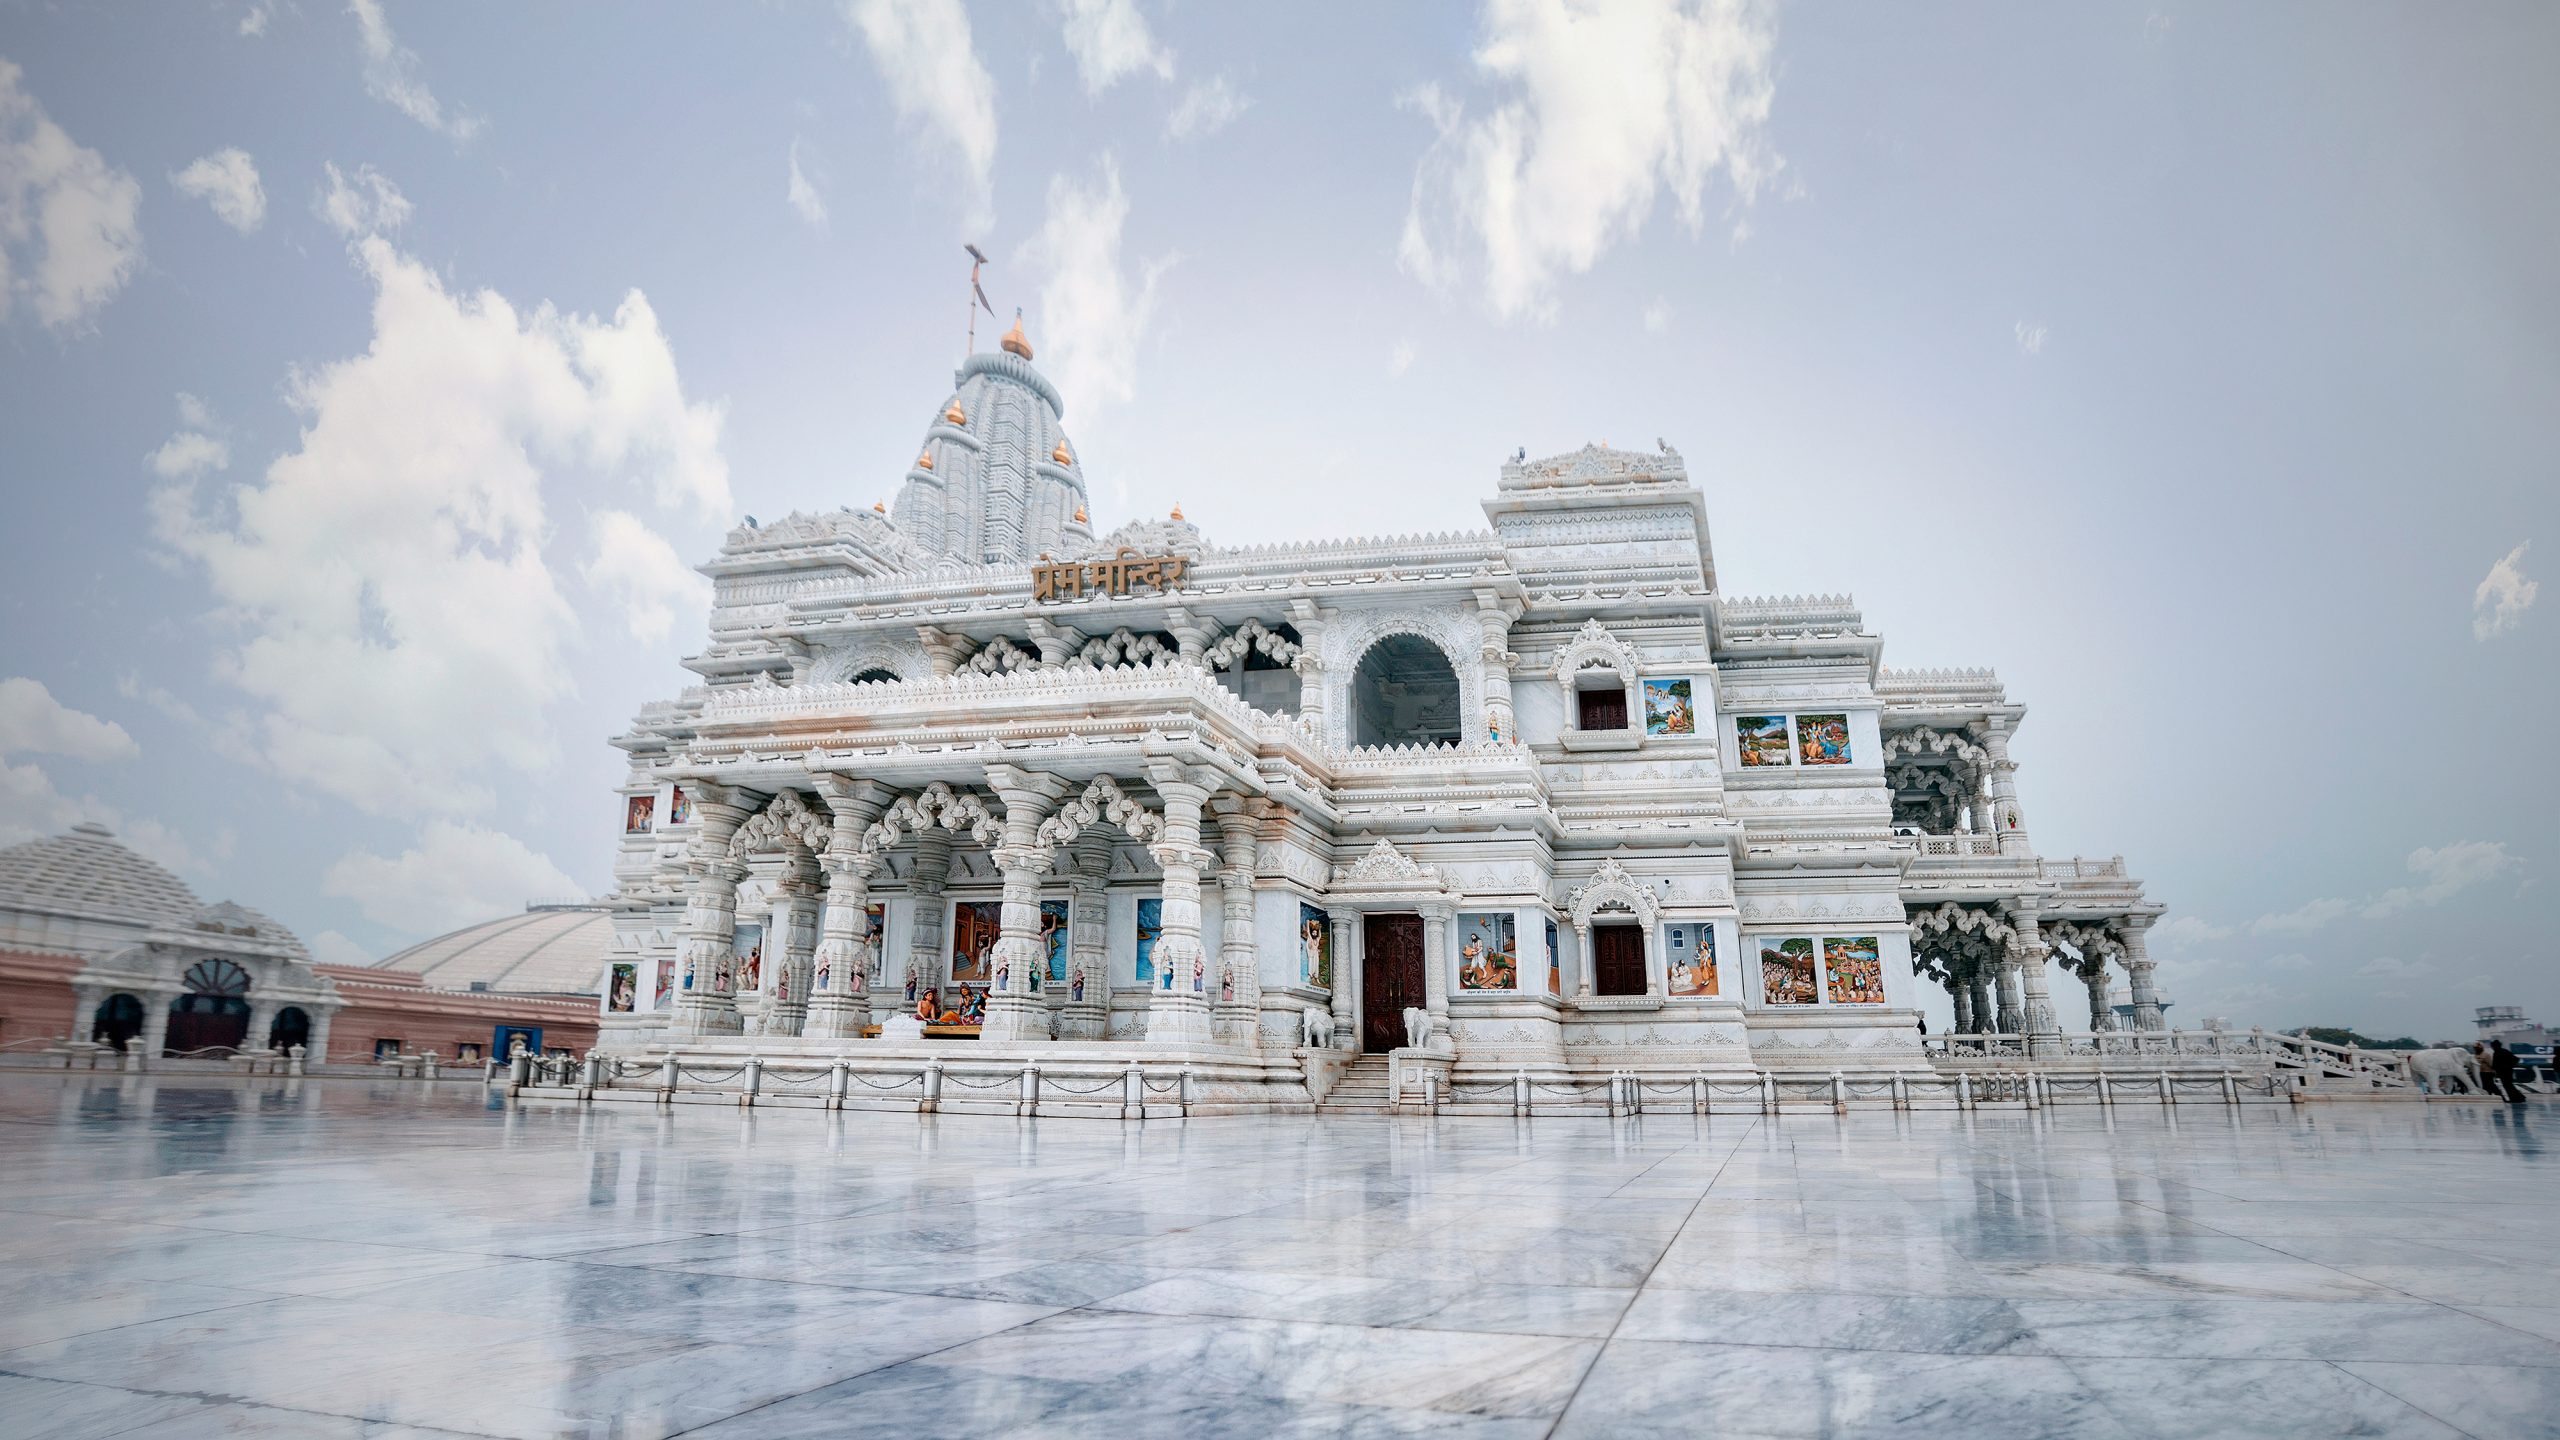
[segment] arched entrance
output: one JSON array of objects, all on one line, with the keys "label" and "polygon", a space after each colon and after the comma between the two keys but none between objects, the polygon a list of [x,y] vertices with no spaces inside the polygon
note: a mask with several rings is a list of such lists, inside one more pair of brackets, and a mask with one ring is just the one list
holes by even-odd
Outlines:
[{"label": "arched entrance", "polygon": [[1434,643],[1414,635],[1393,635],[1374,643],[1360,658],[1350,686],[1350,740],[1354,746],[1441,746],[1461,743],[1461,685],[1447,656]]},{"label": "arched entrance", "polygon": [[287,1051],[296,1046],[308,1046],[311,1033],[311,1021],[306,1011],[297,1006],[287,1006],[278,1011],[266,1042],[269,1049],[280,1052]]},{"label": "arched entrance", "polygon": [[119,993],[109,997],[96,1009],[91,1037],[92,1042],[110,1045],[120,1051],[142,1031],[145,1012],[141,1003],[134,995]]},{"label": "arched entrance", "polygon": [[251,1008],[246,998],[252,981],[246,971],[230,961],[212,958],[189,967],[183,978],[188,990],[171,1003],[165,1053],[175,1055],[208,1050],[236,1050],[247,1036]]}]

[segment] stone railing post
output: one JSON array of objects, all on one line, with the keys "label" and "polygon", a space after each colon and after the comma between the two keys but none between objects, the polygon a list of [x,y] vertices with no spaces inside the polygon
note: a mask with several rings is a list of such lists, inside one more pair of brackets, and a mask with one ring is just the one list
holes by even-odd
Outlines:
[{"label": "stone railing post", "polygon": [[1208,964],[1201,936],[1200,871],[1211,858],[1200,842],[1204,805],[1209,793],[1208,776],[1173,761],[1159,761],[1150,765],[1150,778],[1163,804],[1164,834],[1151,850],[1162,872],[1162,930],[1154,950],[1156,978],[1150,1004],[1147,1043],[1159,1047],[1197,1047],[1211,1042]]}]

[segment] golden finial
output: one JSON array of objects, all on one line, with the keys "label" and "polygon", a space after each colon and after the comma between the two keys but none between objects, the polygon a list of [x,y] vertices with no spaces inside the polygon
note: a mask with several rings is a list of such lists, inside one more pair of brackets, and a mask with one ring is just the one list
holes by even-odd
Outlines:
[{"label": "golden finial", "polygon": [[934,467],[932,458],[929,449],[920,455],[916,463],[916,468],[931,471]]},{"label": "golden finial", "polygon": [[1087,511],[1083,506],[1079,506],[1074,513],[1074,519],[1076,523],[1089,523]]},{"label": "golden finial", "polygon": [[1052,458],[1055,463],[1064,466],[1072,463],[1072,456],[1062,438],[1053,449]]},{"label": "golden finial", "polygon": [[1170,518],[1175,521],[1182,521],[1184,518],[1180,505],[1177,501],[1172,508]]},{"label": "golden finial", "polygon": [[966,414],[960,405],[956,401],[943,413],[943,419],[954,426],[966,424]]},{"label": "golden finial", "polygon": [[876,512],[884,515],[888,513],[884,502],[876,501],[872,509]]},{"label": "golden finial", "polygon": [[1021,312],[1018,307],[1014,324],[1001,338],[999,343],[1002,350],[1016,355],[1028,361],[1033,358],[1032,348],[1023,330]]}]

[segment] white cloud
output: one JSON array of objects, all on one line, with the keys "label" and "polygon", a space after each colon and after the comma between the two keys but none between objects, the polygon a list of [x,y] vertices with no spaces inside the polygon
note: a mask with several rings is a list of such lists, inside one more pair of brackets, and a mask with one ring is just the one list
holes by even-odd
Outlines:
[{"label": "white cloud", "polygon": [[315,961],[321,964],[364,967],[371,966],[377,958],[367,947],[335,930],[326,930],[307,938],[306,943]]},{"label": "white cloud", "polygon": [[530,774],[547,769],[554,749],[544,710],[573,686],[564,655],[578,627],[544,557],[546,472],[581,467],[653,486],[657,500],[721,513],[729,502],[718,405],[685,403],[671,350],[644,295],[631,291],[610,320],[559,313],[547,304],[521,313],[495,292],[450,294],[435,274],[376,235],[351,247],[376,291],[371,342],[359,355],[292,376],[287,395],[304,417],[299,446],[234,495],[232,513],[203,513],[190,486],[175,483],[153,496],[155,531],[165,546],[200,565],[235,644],[216,653],[216,671],[259,703],[252,740],[275,773],[379,813],[464,813],[494,800],[492,767]]},{"label": "white cloud", "polygon": [[134,758],[140,748],[120,725],[60,703],[40,681],[25,677],[0,678],[0,755],[52,754],[80,760],[100,761]]},{"label": "white cloud", "polygon": [[1666,298],[1657,297],[1645,306],[1642,317],[1643,328],[1650,334],[1666,333],[1673,314],[1672,308]]},{"label": "white cloud", "polygon": [[1721,170],[1744,206],[1781,165],[1762,140],[1775,90],[1773,13],[1755,0],[1486,0],[1475,67],[1502,97],[1489,111],[1471,115],[1461,100],[1435,84],[1408,93],[1402,102],[1430,120],[1435,137],[1418,164],[1398,255],[1405,270],[1438,289],[1479,284],[1493,313],[1504,319],[1549,314],[1558,278],[1589,271],[1603,253],[1641,228],[1667,188],[1684,227],[1695,236],[1706,224],[1708,182]]},{"label": "white cloud", "polygon": [[1417,357],[1417,348],[1413,341],[1408,338],[1398,340],[1391,348],[1387,367],[1390,378],[1400,378],[1408,372]]},{"label": "white cloud", "polygon": [[230,459],[228,447],[209,408],[198,397],[182,392],[177,397],[182,429],[144,458],[153,471],[165,480],[190,480],[206,472],[227,468]]},{"label": "white cloud", "polygon": [[2045,325],[2022,320],[2015,323],[2014,331],[2017,348],[2022,355],[2032,357],[2040,355],[2049,332]]},{"label": "white cloud", "polygon": [[593,549],[581,572],[588,583],[606,595],[621,612],[631,637],[648,644],[665,640],[679,616],[698,619],[708,613],[712,597],[711,581],[691,569],[668,541],[635,515],[617,509],[597,514]]},{"label": "white cloud", "polygon": [[149,819],[132,819],[93,796],[63,795],[46,772],[35,764],[16,765],[0,762],[0,847],[61,833],[76,824],[87,822],[104,825],[135,850],[175,870],[202,877],[210,868],[206,857],[170,827]]},{"label": "white cloud", "polygon": [[2360,978],[2387,981],[2413,980],[2434,972],[2435,966],[2427,960],[2409,961],[2394,957],[2377,957],[2361,966],[2353,973]]},{"label": "white cloud", "polygon": [[333,228],[351,238],[394,231],[405,224],[414,209],[396,185],[369,164],[359,164],[352,177],[344,174],[332,163],[324,163],[326,185],[315,198],[313,210]]},{"label": "white cloud", "polygon": [[264,35],[273,16],[276,0],[255,0],[238,23],[238,32],[242,37],[253,38]]},{"label": "white cloud", "polygon": [[118,695],[126,699],[139,701],[190,728],[202,728],[205,723],[201,713],[188,703],[164,687],[146,681],[137,673],[127,672],[119,676],[116,683]]},{"label": "white cloud", "polygon": [[973,47],[969,21],[958,0],[843,0],[845,16],[867,47],[903,123],[921,126],[956,153],[966,172],[968,223],[974,227],[992,223],[991,175],[997,141],[994,82]]},{"label": "white cloud", "polygon": [[2538,582],[2525,576],[2520,567],[2529,545],[2529,541],[2520,544],[2494,564],[2475,590],[2474,633],[2477,640],[2484,641],[2516,628],[2538,595]]},{"label": "white cloud", "polygon": [[1165,129],[1169,139],[1181,141],[1214,135],[1241,116],[1252,104],[1223,74],[1190,84],[1168,115]]},{"label": "white cloud", "polygon": [[510,835],[478,826],[433,819],[421,827],[417,846],[391,858],[360,850],[341,857],[323,874],[322,887],[325,894],[351,900],[368,919],[408,935],[429,935],[521,911],[528,901],[580,894],[578,884],[549,859]]},{"label": "white cloud", "polygon": [[1069,402],[1091,408],[1134,399],[1138,347],[1153,325],[1158,280],[1174,261],[1170,256],[1146,263],[1134,279],[1125,269],[1120,254],[1129,207],[1114,157],[1104,155],[1100,183],[1086,187],[1063,175],[1052,178],[1043,227],[1022,246],[1018,256],[1038,279],[1044,345],[1052,359],[1042,362]]},{"label": "white cloud", "polygon": [[1125,76],[1150,69],[1162,80],[1173,78],[1173,53],[1159,44],[1132,0],[1060,0],[1064,38],[1088,95],[1099,95]]},{"label": "white cloud", "polygon": [[2349,917],[2377,920],[2439,905],[2465,892],[2520,871],[2525,859],[2508,852],[2503,842],[2459,841],[2440,847],[2420,847],[2409,854],[2405,865],[2419,883],[2391,888],[2360,900],[2330,898],[2314,899],[2293,910],[2259,917],[2248,927],[2255,934],[2308,933]]},{"label": "white cloud", "polygon": [[2213,924],[2193,915],[2177,915],[2155,923],[2150,932],[2150,942],[2168,949],[2183,949],[2227,938],[2234,933],[2230,928]]},{"label": "white cloud", "polygon": [[182,194],[205,200],[220,219],[244,235],[257,231],[265,218],[266,196],[252,157],[235,146],[204,155],[170,177],[174,187]]},{"label": "white cloud", "polygon": [[786,199],[794,211],[810,226],[823,231],[828,221],[827,206],[804,170],[800,159],[801,142],[795,137],[789,148]]},{"label": "white cloud", "polygon": [[426,128],[460,143],[469,141],[483,128],[481,118],[458,110],[448,112],[426,85],[418,56],[399,42],[391,29],[380,0],[349,0],[349,9],[358,21],[360,46],[364,59],[363,76],[368,93],[410,117]]},{"label": "white cloud", "polygon": [[106,164],[99,152],[77,145],[20,86],[22,72],[16,64],[0,58],[0,319],[23,297],[41,323],[55,330],[78,329],[122,288],[140,264],[142,249],[137,220],[141,186],[128,174]]}]

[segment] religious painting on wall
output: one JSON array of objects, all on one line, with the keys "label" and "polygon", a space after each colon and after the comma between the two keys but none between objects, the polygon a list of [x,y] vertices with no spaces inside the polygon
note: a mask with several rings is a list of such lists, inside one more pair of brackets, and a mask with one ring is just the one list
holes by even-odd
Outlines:
[{"label": "religious painting on wall", "polygon": [[739,923],[733,926],[731,945],[730,974],[734,988],[743,991],[757,990],[760,986],[764,938],[763,926],[751,923]]},{"label": "religious painting on wall", "polygon": [[1715,930],[1711,923],[1671,925],[1665,928],[1665,942],[1670,994],[1674,996],[1713,996],[1719,994],[1715,947]]},{"label": "religious painting on wall", "polygon": [[1781,716],[1739,716],[1735,721],[1739,743],[1740,764],[1747,768],[1789,765],[1791,757],[1787,718]]},{"label": "religious painting on wall", "polygon": [[1066,900],[1042,900],[1041,905],[1041,931],[1043,952],[1046,957],[1046,980],[1064,984],[1068,975],[1070,932],[1070,902]]},{"label": "religious painting on wall", "polygon": [[671,788],[668,815],[669,825],[680,826],[689,823],[691,818],[691,800],[684,788],[679,785]]},{"label": "religious painting on wall", "polygon": [[1140,898],[1136,903],[1135,977],[1139,983],[1151,983],[1155,977],[1154,950],[1162,932],[1161,897]]},{"label": "religious painting on wall", "polygon": [[1812,1005],[1818,1003],[1814,942],[1808,938],[1764,938],[1759,941],[1759,956],[1764,1002],[1769,1005]]},{"label": "religious painting on wall", "polygon": [[1829,999],[1836,1004],[1884,1004],[1886,1000],[1878,942],[1875,937],[1826,938],[1823,947],[1829,982]]},{"label": "religious painting on wall", "polygon": [[652,828],[655,800],[650,794],[628,797],[626,808],[625,834],[648,833]]},{"label": "religious painting on wall", "polygon": [[652,1009],[664,1009],[668,1005],[673,983],[674,961],[671,956],[657,960],[653,1005]]},{"label": "religious painting on wall", "polygon": [[1687,736],[1695,733],[1691,678],[1682,677],[1665,679],[1645,679],[1642,683],[1645,711],[1646,734]]},{"label": "religious painting on wall", "polygon": [[867,986],[877,988],[883,976],[885,940],[885,902],[872,902],[865,907],[865,933],[868,975]]},{"label": "religious painting on wall", "polygon": [[1845,765],[1851,763],[1849,727],[1846,714],[1814,714],[1795,717],[1801,762],[1806,765]]},{"label": "religious painting on wall", "polygon": [[374,1041],[373,1050],[374,1059],[378,1062],[397,1058],[400,1053],[401,1041],[395,1038],[378,1038]]},{"label": "religious painting on wall", "polygon": [[1514,912],[1500,912],[1460,912],[1455,919],[1460,989],[1471,991],[1516,989],[1518,963]]},{"label": "religious painting on wall", "polygon": [[1330,988],[1331,980],[1329,945],[1330,930],[1325,912],[1317,906],[1302,902],[1300,909],[1299,941],[1301,984]]},{"label": "religious painting on wall", "polygon": [[609,968],[609,980],[607,990],[607,1009],[616,1013],[629,1013],[635,1010],[637,995],[637,965],[630,963],[614,963]]},{"label": "religious painting on wall", "polygon": [[1548,961],[1548,990],[1550,994],[1562,995],[1561,969],[1558,926],[1551,918],[1544,922],[1544,932]]},{"label": "religious painting on wall", "polygon": [[1001,931],[1001,901],[963,901],[955,903],[952,923],[949,973],[952,983],[961,985],[986,984],[992,980],[994,966],[992,952]]}]

